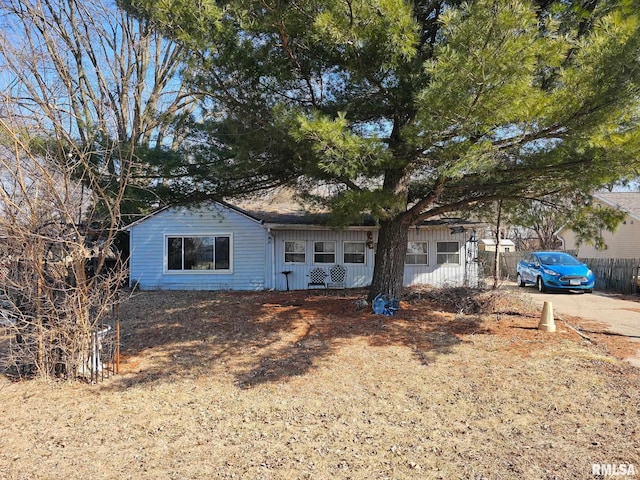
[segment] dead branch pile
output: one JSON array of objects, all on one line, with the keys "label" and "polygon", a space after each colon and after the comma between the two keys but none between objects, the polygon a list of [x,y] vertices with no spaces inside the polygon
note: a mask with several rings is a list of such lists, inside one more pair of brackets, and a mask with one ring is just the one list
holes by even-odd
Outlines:
[{"label": "dead branch pile", "polygon": [[526,313],[532,308],[519,297],[508,291],[500,290],[477,289],[466,287],[453,287],[431,288],[424,287],[411,290],[405,297],[406,301],[413,302],[427,301],[436,303],[446,310],[461,314],[479,314],[510,313],[515,312]]}]

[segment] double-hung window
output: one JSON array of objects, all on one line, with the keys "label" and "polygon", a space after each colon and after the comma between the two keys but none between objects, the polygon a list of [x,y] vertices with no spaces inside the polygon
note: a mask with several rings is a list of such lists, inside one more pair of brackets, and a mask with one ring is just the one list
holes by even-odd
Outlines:
[{"label": "double-hung window", "polygon": [[314,263],[319,264],[334,264],[336,260],[336,243],[333,241],[315,241],[314,244]]},{"label": "double-hung window", "polygon": [[166,240],[167,244],[167,270],[172,272],[191,271],[205,271],[230,272],[231,268],[232,248],[230,235],[203,235],[199,236],[168,236]]},{"label": "double-hung window", "polygon": [[306,241],[284,241],[284,259],[285,263],[291,263],[302,264],[306,263]]},{"label": "double-hung window", "polygon": [[405,264],[410,265],[428,265],[428,242],[409,242],[405,259]]},{"label": "double-hung window", "polygon": [[437,242],[437,264],[441,265],[444,264],[460,264],[460,259],[459,242],[456,241],[452,242]]},{"label": "double-hung window", "polygon": [[365,242],[344,242],[343,263],[348,264],[365,264],[366,244]]}]

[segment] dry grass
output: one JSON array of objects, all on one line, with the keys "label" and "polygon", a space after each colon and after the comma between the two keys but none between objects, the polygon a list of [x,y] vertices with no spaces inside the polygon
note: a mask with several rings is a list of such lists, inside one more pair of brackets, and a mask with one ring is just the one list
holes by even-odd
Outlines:
[{"label": "dry grass", "polygon": [[126,353],[123,373],[99,385],[40,381],[16,382],[0,379],[2,430],[0,437],[0,479],[94,478],[169,479],[238,478],[263,479],[452,479],[591,479],[591,463],[633,463],[640,470],[640,406],[639,371],[614,356],[630,351],[625,339],[591,333],[592,344],[559,321],[556,335],[537,331],[538,311],[506,294],[475,299],[482,306],[473,314],[462,313],[455,297],[468,306],[467,294],[448,294],[444,307],[431,292],[422,291],[409,296],[396,317],[374,316],[369,309],[355,310],[360,291],[345,297],[306,296],[304,292],[278,293],[154,292],[138,294],[122,307],[123,349]]}]

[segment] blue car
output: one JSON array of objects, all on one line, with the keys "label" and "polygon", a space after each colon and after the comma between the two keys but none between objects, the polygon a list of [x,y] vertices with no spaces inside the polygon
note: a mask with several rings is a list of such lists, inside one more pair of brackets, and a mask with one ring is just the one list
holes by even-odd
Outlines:
[{"label": "blue car", "polygon": [[529,284],[536,286],[541,293],[549,290],[558,290],[579,291],[591,293],[594,287],[595,279],[593,273],[589,268],[574,257],[564,252],[535,252],[527,254],[520,260],[517,266],[517,283],[521,288]]}]

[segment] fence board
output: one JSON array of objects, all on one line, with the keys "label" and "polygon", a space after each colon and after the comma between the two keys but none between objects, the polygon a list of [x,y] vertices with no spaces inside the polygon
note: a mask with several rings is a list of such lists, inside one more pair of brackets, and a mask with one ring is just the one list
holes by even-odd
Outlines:
[{"label": "fence board", "polygon": [[[516,270],[518,262],[526,252],[507,252],[499,254],[500,278],[503,280],[515,280],[516,276]],[[486,277],[492,277],[493,273],[495,257],[495,252],[489,251],[480,251],[478,254],[479,262]]]},{"label": "fence board", "polygon": [[640,259],[590,258],[581,258],[580,260],[587,264],[594,273],[596,280],[595,288],[598,290],[610,291],[625,294],[636,293],[638,276],[638,269],[640,265]]}]

